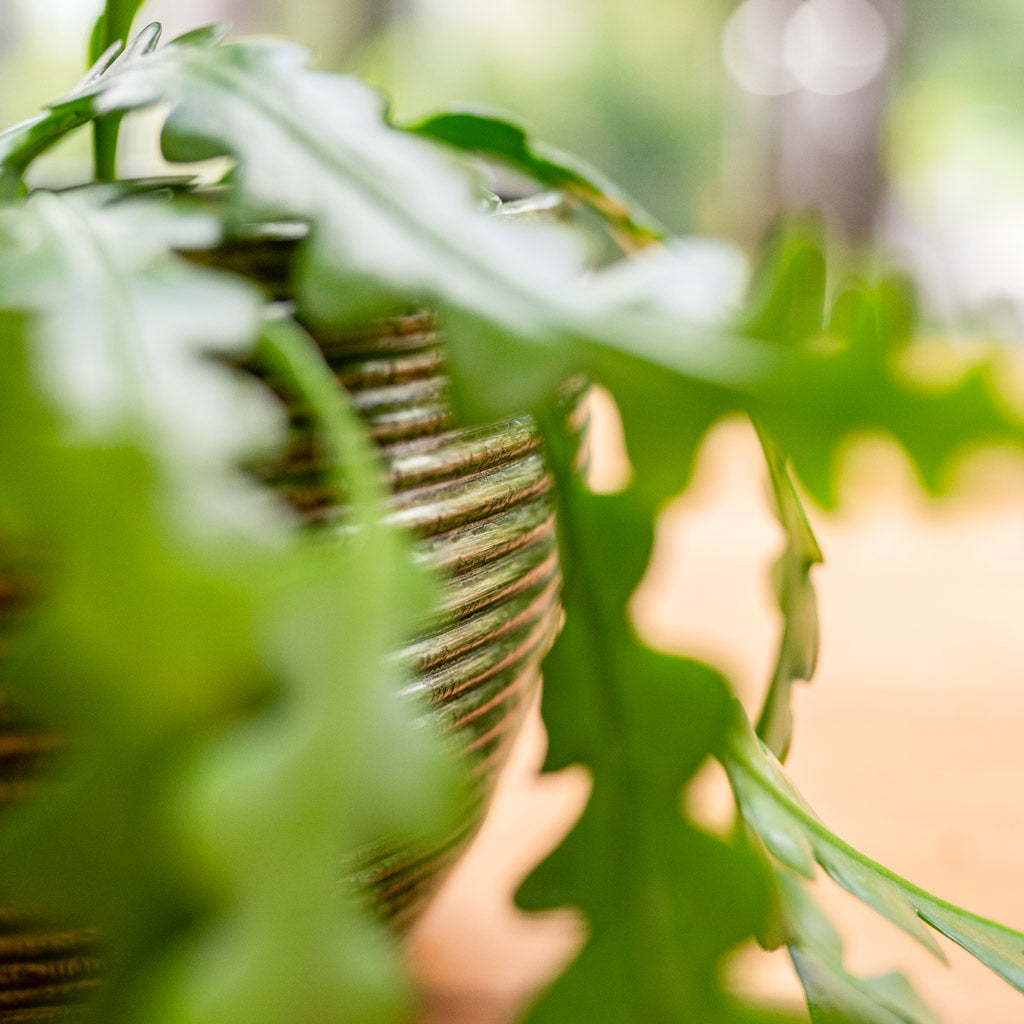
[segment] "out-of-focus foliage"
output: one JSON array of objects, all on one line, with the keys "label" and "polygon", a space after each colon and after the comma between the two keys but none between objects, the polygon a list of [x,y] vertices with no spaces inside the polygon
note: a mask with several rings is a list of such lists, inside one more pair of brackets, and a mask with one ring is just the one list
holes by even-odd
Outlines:
[{"label": "out-of-focus foliage", "polygon": [[657,217],[677,231],[695,228],[716,182],[723,127],[720,115],[724,77],[719,58],[719,35],[732,3],[715,0],[649,0],[641,10],[625,2],[594,4],[579,0],[503,4],[500,12],[461,0],[447,5],[412,5],[377,51],[370,66],[372,78],[394,96],[397,114],[407,120],[453,102],[469,100],[516,114],[538,137],[556,139],[568,151],[583,153],[614,180],[623,181]]},{"label": "out-of-focus foliage", "polygon": [[[106,983],[89,1005],[92,1020],[340,1020],[376,1022],[398,1014],[406,998],[392,942],[343,881],[343,865],[383,835],[407,841],[446,827],[447,774],[414,708],[398,700],[402,669],[389,657],[419,621],[431,593],[396,534],[380,525],[375,468],[361,430],[318,358],[274,327],[264,345],[268,360],[290,372],[318,410],[339,471],[363,501],[357,508],[359,531],[329,543],[299,534],[282,510],[243,482],[232,466],[278,419],[255,383],[210,360],[217,350],[237,357],[253,347],[259,329],[260,297],[232,277],[192,268],[169,251],[213,242],[218,225],[158,201],[120,200],[115,189],[81,195],[36,193],[25,203],[0,209],[2,420],[0,431],[0,556],[18,558],[37,597],[0,668],[0,687],[71,742],[44,791],[5,821],[0,848],[4,901],[103,929]],[[381,751],[404,785],[382,786]]]},{"label": "out-of-focus foliage", "polygon": [[791,704],[792,683],[797,680],[810,681],[816,668],[819,642],[819,627],[817,603],[810,571],[824,559],[811,528],[784,456],[769,438],[762,437],[775,512],[786,537],[785,547],[772,569],[775,595],[784,620],[779,650],[763,708],[757,723],[757,732],[771,750],[784,760],[789,748],[793,727]]},{"label": "out-of-focus foliage", "polygon": [[[548,0],[518,0],[481,4],[466,0],[358,0],[342,5],[323,0],[289,4],[235,0],[148,0],[147,16],[182,31],[193,21],[229,20],[245,31],[284,34],[317,48],[322,67],[342,67],[367,75],[394,98],[399,118],[407,121],[453,103],[470,102],[513,113],[539,136],[586,155],[675,230],[729,231],[751,240],[731,213],[764,193],[767,156],[779,140],[780,118],[743,93],[721,64],[722,30],[738,0]],[[970,211],[987,216],[991,203],[1014,204],[1023,152],[1015,46],[1024,16],[1013,0],[994,0],[968,5],[951,0],[880,3],[881,10],[902,11],[889,109],[882,121],[882,164],[897,213],[908,205],[926,236],[935,228],[933,199],[962,206],[949,228],[961,241]],[[82,40],[96,15],[89,5],[66,0],[11,0],[0,14],[0,116],[6,124],[59,93],[85,55]],[[735,144],[748,136],[763,136],[763,158],[756,147]]]},{"label": "out-of-focus foliage", "polygon": [[[865,429],[895,436],[932,486],[963,447],[992,440],[1024,447],[1023,417],[1000,397],[997,360],[961,361],[937,383],[913,373],[912,303],[900,279],[831,274],[819,240],[803,231],[782,235],[743,306],[722,250],[675,240],[582,279],[581,249],[564,231],[487,216],[466,173],[443,147],[389,125],[380,98],[358,81],[309,70],[303,48],[276,42],[221,43],[219,31],[198,31],[160,48],[152,28],[64,100],[0,137],[8,201],[0,210],[3,420],[0,429],[0,538],[33,569],[38,597],[0,682],[74,740],[49,792],[5,823],[2,884],[106,930],[109,983],[89,1005],[95,1020],[173,1023],[397,1022],[407,1006],[393,943],[362,911],[346,870],[376,838],[414,840],[445,819],[453,790],[437,742],[398,698],[403,671],[392,657],[431,598],[401,539],[381,524],[379,481],[354,417],[302,330],[284,314],[260,327],[262,299],[230,276],[185,265],[173,250],[212,243],[220,230],[284,221],[308,225],[295,285],[300,313],[333,326],[426,300],[441,312],[450,336],[453,389],[462,413],[479,419],[530,407],[543,423],[559,491],[567,626],[547,665],[551,767],[582,763],[594,776],[593,798],[578,828],[524,886],[523,900],[539,908],[567,902],[586,912],[592,933],[578,960],[533,1010],[534,1019],[773,1021],[785,1015],[741,1004],[725,989],[720,963],[744,939],[785,931],[817,1020],[928,1020],[901,982],[866,983],[845,973],[835,936],[791,877],[821,863],[869,904],[929,937],[914,912],[1017,985],[1024,967],[1024,936],[959,911],[903,883],[833,839],[768,768],[772,760],[735,720],[727,681],[708,666],[655,653],[637,640],[624,609],[650,555],[653,516],[687,481],[698,440],[724,414],[743,411],[759,425],[787,542],[778,592],[786,627],[762,730],[776,750],[785,750],[790,683],[812,672],[816,639],[809,574],[819,556],[789,470],[823,502],[833,498],[840,450]],[[259,358],[312,408],[352,507],[347,528],[321,537],[299,532],[271,495],[237,478],[254,391],[208,354],[223,349]],[[162,146],[172,160],[227,156],[232,167],[216,189],[218,215],[192,213],[181,181],[26,194],[22,173],[39,153],[88,120],[160,104],[167,108]],[[563,429],[565,380],[583,373],[607,385],[623,413],[635,480],[619,495],[590,494]],[[680,809],[689,777],[715,754],[731,769],[743,812],[777,864],[743,834],[712,838]],[[500,157],[543,179],[566,170],[514,127]],[[478,120],[458,144],[495,156],[491,122]],[[576,192],[600,190],[574,166]]]}]

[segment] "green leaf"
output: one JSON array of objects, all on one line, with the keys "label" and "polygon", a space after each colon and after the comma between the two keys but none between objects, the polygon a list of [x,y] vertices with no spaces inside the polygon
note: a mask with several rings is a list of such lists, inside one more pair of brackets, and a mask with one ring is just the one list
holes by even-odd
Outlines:
[{"label": "green leaf", "polygon": [[434,115],[408,128],[411,132],[443,142],[456,148],[495,159],[527,175],[543,186],[561,191],[599,214],[614,236],[630,251],[666,240],[666,232],[645,212],[594,169],[573,157],[531,140],[520,126],[494,115],[469,111],[452,111]]},{"label": "green leaf", "polygon": [[[123,60],[64,104],[57,104],[34,131],[41,136],[62,131],[68,117],[81,124],[83,95],[93,96],[88,114],[94,115],[166,102],[170,104],[163,145],[170,159],[191,160],[231,154],[238,162],[225,196],[241,218],[301,220],[315,226],[301,254],[297,285],[302,312],[314,321],[352,322],[416,302],[432,301],[444,315],[458,371],[453,390],[461,409],[477,420],[518,412],[554,394],[564,379],[588,365],[610,374],[620,361],[662,364],[687,381],[732,385],[758,378],[774,357],[717,329],[688,325],[658,307],[612,309],[582,282],[580,254],[574,240],[559,230],[490,217],[481,211],[469,183],[435,145],[386,124],[382,99],[356,80],[307,70],[305,50],[285,44],[239,43],[213,48],[180,40],[137,59]],[[494,358],[481,355],[489,347],[507,354],[502,374],[489,372]],[[12,144],[9,160],[19,164],[36,152]]]},{"label": "green leaf", "polygon": [[1006,373],[1006,359],[997,346],[987,351],[978,345],[972,351],[910,340],[916,312],[914,293],[904,277],[887,275],[828,280],[821,234],[803,225],[780,233],[756,277],[747,313],[740,321],[741,332],[783,345],[797,358],[762,386],[750,408],[762,435],[767,435],[788,457],[797,476],[816,501],[827,507],[835,506],[839,455],[850,441],[866,434],[886,434],[903,448],[930,490],[938,492],[949,482],[943,473],[955,457],[979,445],[1006,443],[1019,447],[1024,441],[1024,414],[1007,400],[999,382]]},{"label": "green leaf", "polygon": [[367,440],[328,371],[296,327],[270,330],[262,350],[279,376],[306,391],[349,491],[364,496],[357,530],[335,537],[303,535],[270,494],[240,483],[232,464],[253,440],[245,436],[255,385],[209,357],[217,351],[237,356],[253,345],[258,306],[251,291],[230,277],[189,266],[167,249],[213,240],[210,222],[154,201],[105,202],[105,191],[60,196],[43,193],[0,212],[0,312],[0,351],[0,539],[24,552],[38,594],[0,667],[0,687],[71,742],[39,796],[6,815],[0,849],[2,899],[103,929],[104,985],[89,1001],[83,1016],[96,1022],[302,1021],[375,1024],[403,1017],[409,998],[394,943],[371,917],[353,880],[370,843],[415,844],[451,825],[452,787],[432,731],[401,693],[408,680],[393,656],[433,597],[400,537],[380,523],[378,486]]},{"label": "green leaf", "polygon": [[[121,443],[142,435],[165,462],[167,481],[180,487],[176,499],[202,522],[233,515],[231,464],[270,436],[281,417],[253,382],[211,362],[210,355],[237,356],[250,347],[258,325],[259,304],[257,292],[235,279],[200,270],[169,254],[169,248],[202,248],[216,242],[221,230],[213,219],[146,198],[116,201],[116,194],[101,190],[57,195],[38,191],[19,207],[0,208],[0,307],[34,313],[35,357],[40,385],[86,438]],[[226,406],[237,410],[231,419],[223,414]]]},{"label": "green leaf", "polygon": [[[225,198],[242,219],[280,217],[315,225],[299,259],[300,306],[309,318],[341,322],[420,302],[433,302],[445,317],[453,358],[453,394],[462,412],[475,419],[511,414],[546,399],[568,377],[582,371],[611,384],[625,415],[667,443],[674,430],[681,436],[673,478],[680,486],[688,472],[692,446],[714,420],[730,411],[747,410],[790,457],[797,475],[823,504],[833,500],[836,454],[851,436],[866,430],[886,430],[905,446],[929,482],[937,486],[941,469],[964,445],[981,440],[1022,440],[1020,419],[1004,410],[981,369],[957,387],[929,389],[915,382],[878,337],[904,329],[903,294],[886,281],[847,289],[826,331],[810,336],[822,315],[826,290],[820,248],[801,236],[792,256],[769,263],[755,292],[754,315],[737,318],[759,341],[682,317],[666,298],[689,278],[685,259],[669,274],[652,262],[660,286],[638,303],[635,295],[610,302],[580,279],[579,257],[562,233],[483,215],[469,186],[429,142],[388,126],[380,97],[354,80],[307,70],[305,50],[284,44],[240,43],[211,48],[205,38],[200,46],[186,39],[118,64],[47,116],[55,131],[91,94],[93,115],[166,101],[171,107],[163,142],[169,156],[178,160],[232,153],[238,162]],[[665,492],[664,470],[648,499]]]},{"label": "green leaf", "polygon": [[1024,934],[940,900],[859,853],[828,830],[796,794],[777,761],[759,741],[737,709],[724,760],[743,813],[750,827],[761,836],[775,857],[794,870],[802,870],[806,864],[794,862],[776,836],[786,833],[789,844],[812,850],[814,858],[837,883],[919,941],[942,959],[941,949],[924,924],[930,925],[971,953],[1016,988],[1024,992]]},{"label": "green leaf", "polygon": [[851,974],[842,961],[842,938],[812,898],[804,881],[780,867],[776,871],[791,957],[805,991],[813,1024],[938,1024],[938,1018],[916,993],[904,975],[891,973],[878,977],[864,978]]},{"label": "green leaf", "polygon": [[[90,61],[95,62],[101,59],[105,53],[116,52],[129,38],[131,25],[143,0],[106,0],[104,11],[97,20],[90,41]],[[113,181],[116,177],[116,151],[121,119],[121,115],[115,114],[98,119],[94,124],[94,158],[95,176],[98,181]]]},{"label": "green leaf", "polygon": [[915,993],[903,975],[893,974],[867,979],[857,977],[795,945],[791,951],[793,962],[805,991],[812,1024],[938,1024],[939,1020]]},{"label": "green leaf", "polygon": [[398,943],[368,916],[354,877],[360,853],[382,837],[407,842],[451,825],[451,808],[439,800],[438,773],[427,734],[413,726],[414,707],[397,698],[407,679],[390,655],[404,640],[430,594],[412,570],[400,541],[379,531],[361,533],[344,546],[312,548],[276,584],[264,612],[271,617],[263,638],[267,666],[286,687],[287,702],[214,743],[186,778],[180,809],[182,827],[229,898],[223,910],[167,972],[155,1016],[156,1021],[222,1024],[300,1020],[321,1024],[406,1020],[411,997],[401,973]]},{"label": "green leaf", "polygon": [[106,52],[115,46],[121,47],[129,37],[132,24],[143,0],[106,0],[104,10],[95,23],[90,43],[90,62],[96,62]]},{"label": "green leaf", "polygon": [[783,455],[770,439],[761,434],[760,440],[764,451],[773,493],[775,513],[785,535],[785,547],[773,568],[774,591],[783,619],[783,630],[775,666],[763,707],[757,723],[757,734],[780,760],[784,760],[789,748],[793,725],[791,702],[792,685],[795,680],[810,681],[816,667],[819,644],[819,627],[816,595],[810,576],[812,568],[823,561],[823,556],[809,523]]},{"label": "green leaf", "polygon": [[[949,350],[939,355],[909,341],[915,314],[915,299],[905,279],[895,277],[829,282],[820,233],[802,224],[779,233],[755,280],[748,309],[739,320],[744,333],[783,345],[799,358],[767,385],[751,407],[766,454],[778,518],[786,534],[786,546],[774,569],[775,590],[783,618],[783,633],[769,690],[758,723],[758,733],[778,756],[785,757],[793,730],[790,702],[793,681],[812,677],[816,661],[818,640],[816,601],[810,574],[822,558],[790,475],[791,465],[815,498],[824,505],[835,504],[839,454],[850,441],[865,433],[888,433],[902,445],[930,488],[940,490],[944,483],[943,471],[956,456],[979,444],[1008,442],[1019,447],[1024,439],[1024,417],[1002,397],[998,381],[1001,374],[998,351],[987,361],[970,360]],[[938,362],[947,375],[940,384],[929,383],[913,374],[914,363]],[[828,310],[828,291],[839,293]]]},{"label": "green leaf", "polygon": [[[789,750],[793,726],[791,700],[793,683],[797,680],[809,681],[815,670],[818,651],[818,618],[816,597],[809,573],[823,559],[790,473],[787,455],[762,428],[757,431],[765,455],[777,519],[785,535],[785,546],[773,568],[774,590],[784,625],[771,681],[757,725],[757,734],[782,761]],[[778,229],[757,272],[740,324],[745,333],[791,347],[812,344],[823,332],[826,297],[826,264],[819,231],[812,225],[797,222]]]},{"label": "green leaf", "polygon": [[124,48],[115,43],[99,55],[81,83],[56,105],[52,106],[45,112],[17,124],[0,133],[0,162],[8,175],[20,176],[34,160],[69,132],[91,121],[96,116],[89,91],[104,74],[115,74],[128,64],[154,49],[160,37],[159,26],[151,25],[140,31]]},{"label": "green leaf", "polygon": [[579,826],[521,888],[518,901],[531,910],[569,903],[587,915],[591,937],[579,957],[530,1012],[531,1023],[575,1019],[736,1021],[741,1012],[721,988],[717,973],[724,954],[762,925],[771,900],[759,859],[739,840],[723,840],[703,832],[680,813],[681,788],[723,736],[730,699],[725,681],[706,666],[656,653],[641,644],[626,621],[625,604],[645,569],[653,538],[646,508],[631,492],[601,497],[585,491],[574,470],[574,452],[556,413],[545,431],[562,501],[559,525],[567,625],[545,663],[544,713],[549,733],[548,770],[581,763],[593,776],[593,794]]},{"label": "green leaf", "polygon": [[175,766],[174,740],[184,727],[254,699],[266,686],[249,628],[257,603],[245,566],[234,561],[223,547],[201,552],[182,540],[183,529],[168,513],[160,464],[126,439],[86,441],[68,420],[42,402],[31,347],[12,331],[0,343],[0,398],[6,411],[0,431],[0,491],[5,509],[0,530],[5,542],[27,550],[41,601],[22,627],[0,669],[0,686],[21,706],[75,743],[54,767],[54,779],[34,800],[6,816],[0,848],[0,875],[5,903],[29,904],[62,920],[103,927],[106,987],[97,994],[90,1020],[123,1021],[139,980],[169,925],[189,915],[196,896],[169,852],[167,820],[161,809]]},{"label": "green leaf", "polygon": [[780,225],[766,243],[764,256],[759,265],[743,317],[743,331],[751,337],[769,339],[787,345],[801,345],[821,334],[825,321],[828,283],[827,268],[821,229],[812,223],[794,222]]}]

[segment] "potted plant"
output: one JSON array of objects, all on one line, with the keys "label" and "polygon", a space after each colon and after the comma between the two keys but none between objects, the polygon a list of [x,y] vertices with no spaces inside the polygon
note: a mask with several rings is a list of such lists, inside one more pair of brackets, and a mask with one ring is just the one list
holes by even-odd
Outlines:
[{"label": "potted plant", "polygon": [[[557,619],[549,489],[556,499],[565,625],[544,665],[550,767],[585,764],[595,786],[581,823],[520,893],[526,907],[579,906],[592,933],[578,959],[531,1011],[531,1020],[787,1020],[785,1012],[744,1004],[722,982],[722,958],[747,938],[789,947],[814,1020],[927,1021],[930,1013],[899,979],[859,979],[844,968],[840,944],[804,885],[817,867],[928,946],[936,929],[1024,988],[1024,935],[951,906],[880,867],[829,833],[784,777],[791,685],[813,674],[818,629],[809,572],[820,559],[793,478],[824,504],[834,499],[834,453],[849,435],[869,427],[892,433],[935,487],[950,456],[977,439],[1024,443],[1023,420],[998,398],[994,362],[977,362],[939,387],[908,372],[912,302],[899,279],[837,277],[812,230],[783,230],[745,297],[720,250],[671,239],[585,167],[533,143],[513,124],[483,115],[449,114],[400,130],[375,94],[356,80],[309,70],[304,52],[288,43],[225,42],[222,29],[202,29],[163,45],[150,25],[121,47],[137,5],[111,4],[96,30],[95,68],[69,96],[0,136],[4,206],[0,210],[0,536],[4,652],[0,684],[21,715],[0,745],[4,770],[0,938],[0,1021],[48,1020],[54,1001],[82,1019],[110,1022],[381,1022],[405,1019],[411,1005],[392,932],[365,905],[391,867],[453,844],[471,820],[476,766],[450,750],[500,736],[506,683],[550,644]],[[644,647],[631,628],[625,607],[648,562],[657,508],[686,484],[699,439],[725,413],[754,418],[787,545],[775,574],[785,628],[763,711],[752,726],[718,671]],[[458,150],[508,163],[591,212],[633,257],[586,273],[570,231],[489,214]],[[488,478],[485,531],[510,565],[515,613],[452,588],[452,564],[473,582],[474,545],[457,537],[442,556],[431,540],[468,519],[444,504],[431,475],[443,455]],[[621,411],[634,474],[629,487],[600,496],[588,489],[569,415],[581,376],[607,386]],[[231,169],[203,185],[190,175],[118,181],[112,161],[119,117],[157,104],[167,109],[161,147],[172,162],[228,157]],[[471,708],[416,703],[439,659],[431,641],[468,655],[496,644],[509,657]],[[679,808],[687,782],[709,756],[725,764],[743,823],[726,837],[708,835]],[[96,123],[97,180],[59,191],[31,185],[30,165],[65,133]],[[410,391],[444,422],[381,459],[370,438],[394,429]],[[444,331],[451,403],[465,433],[452,441],[439,405],[434,324]],[[413,501],[387,496],[394,483],[418,487]],[[515,532],[500,513],[525,508]]]}]

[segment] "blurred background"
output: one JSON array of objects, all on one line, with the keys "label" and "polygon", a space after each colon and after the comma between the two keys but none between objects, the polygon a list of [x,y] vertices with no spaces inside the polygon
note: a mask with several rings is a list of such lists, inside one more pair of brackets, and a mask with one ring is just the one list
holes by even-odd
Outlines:
[{"label": "blurred background", "polygon": [[[1017,72],[1017,49],[1024,26],[1024,7],[1015,0],[559,0],[174,0],[150,0],[140,18],[162,21],[170,34],[213,20],[228,20],[240,33],[285,34],[313,46],[320,66],[367,76],[393,98],[395,116],[403,121],[456,102],[506,110],[543,139],[583,156],[621,184],[675,231],[724,235],[752,248],[779,209],[820,209],[849,240],[878,240],[912,262],[936,317],[956,318],[957,327],[1019,333],[1024,293],[1024,262],[1016,258],[1016,240],[1024,226],[1024,81]],[[0,119],[6,124],[67,89],[81,67],[86,33],[99,5],[89,0],[4,0],[0,7]]]},{"label": "blurred background", "polygon": [[[782,211],[818,210],[841,238],[909,265],[924,294],[927,314],[941,331],[1024,338],[1024,77],[1018,72],[1024,10],[1020,0],[285,0],[152,0],[140,18],[162,21],[169,36],[215,19],[232,22],[237,33],[287,35],[310,44],[321,67],[360,73],[388,93],[399,122],[457,103],[505,111],[541,138],[596,165],[678,233],[723,235],[755,253],[766,229]],[[850,458],[841,514],[811,512],[828,560],[819,575],[824,647],[818,680],[799,692],[792,773],[825,820],[855,845],[946,898],[1024,928],[1024,690],[1020,679],[1024,656],[1024,468],[1008,455],[976,459],[963,468],[956,498],[928,504],[897,452],[875,444]],[[409,944],[435,1024],[494,1024],[511,1019],[530,993],[571,954],[581,929],[570,913],[533,921],[513,913],[507,897],[531,863],[564,832],[587,790],[580,776],[535,780],[544,738],[536,725],[514,761],[487,827]],[[742,696],[755,705],[768,673],[778,630],[765,572],[781,541],[767,509],[755,441],[745,425],[731,422],[713,433],[693,489],[665,513],[653,572],[635,602],[640,628],[658,645],[706,657],[729,672]],[[84,0],[0,0],[0,122],[27,116],[76,82],[97,4]],[[822,894],[843,923],[853,969],[870,973],[904,965],[947,1022],[1009,1024],[1024,1019],[1022,998],[950,946],[953,973],[932,962],[840,894]],[[737,969],[742,985],[789,1002],[796,984],[782,959],[743,959]],[[706,785],[706,813],[724,806],[719,779]],[[614,473],[614,431],[603,451]]]}]

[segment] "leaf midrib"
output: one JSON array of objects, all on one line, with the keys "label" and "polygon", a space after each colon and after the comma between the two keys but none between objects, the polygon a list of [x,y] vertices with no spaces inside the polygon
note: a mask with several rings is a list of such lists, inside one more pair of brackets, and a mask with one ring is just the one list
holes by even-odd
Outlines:
[{"label": "leaf midrib", "polygon": [[[813,816],[809,814],[781,790],[770,783],[741,748],[740,743],[734,740],[730,742],[726,762],[741,769],[750,780],[776,804],[798,820],[804,828],[819,840],[882,877],[908,894],[986,928],[993,928],[1005,936],[1024,944],[1024,934],[935,896],[875,861],[848,844]],[[910,902],[913,909],[920,915],[917,906]]]}]

